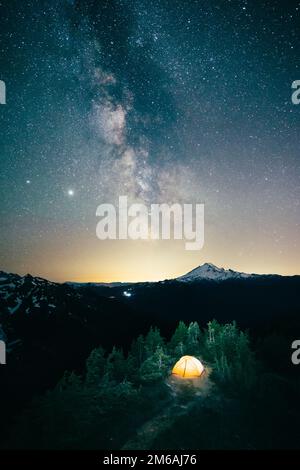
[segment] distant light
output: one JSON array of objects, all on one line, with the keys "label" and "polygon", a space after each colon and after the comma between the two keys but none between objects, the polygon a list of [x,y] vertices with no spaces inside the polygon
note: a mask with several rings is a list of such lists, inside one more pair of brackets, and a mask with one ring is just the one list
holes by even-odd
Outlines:
[{"label": "distant light", "polygon": [[28,178],[26,181],[26,184],[30,184],[31,182]]},{"label": "distant light", "polygon": [[69,189],[68,191],[68,195],[71,196],[75,195],[74,194],[74,190],[73,189]]},{"label": "distant light", "polygon": [[132,295],[130,292],[126,291],[125,292],[124,290],[123,295],[127,297],[131,297]]}]

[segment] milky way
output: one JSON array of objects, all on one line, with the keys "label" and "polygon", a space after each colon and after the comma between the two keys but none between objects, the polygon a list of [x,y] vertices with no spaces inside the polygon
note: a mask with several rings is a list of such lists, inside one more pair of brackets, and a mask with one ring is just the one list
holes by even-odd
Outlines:
[{"label": "milky way", "polygon": [[[298,53],[300,14],[300,2],[261,1],[152,1],[42,1],[1,1],[0,64],[0,79],[6,82],[8,104],[0,106],[1,268],[21,273],[30,272],[54,279],[103,280],[156,279],[179,274],[205,261],[245,271],[295,273],[300,271],[299,228],[300,203],[299,106],[292,105],[290,84],[300,77]],[[156,202],[205,202],[205,247],[200,253],[189,254],[175,244],[116,245],[101,243],[95,237],[96,207],[102,202],[115,202],[120,195],[128,195],[131,201]]]}]

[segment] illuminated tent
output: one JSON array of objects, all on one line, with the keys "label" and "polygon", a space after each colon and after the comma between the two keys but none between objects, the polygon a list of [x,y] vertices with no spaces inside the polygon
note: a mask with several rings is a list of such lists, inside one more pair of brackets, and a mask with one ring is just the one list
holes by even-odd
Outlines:
[{"label": "illuminated tent", "polygon": [[204,367],[200,361],[196,358],[192,356],[184,356],[179,359],[179,360],[175,365],[172,370],[172,374],[182,377],[187,378],[200,377],[204,370]]}]

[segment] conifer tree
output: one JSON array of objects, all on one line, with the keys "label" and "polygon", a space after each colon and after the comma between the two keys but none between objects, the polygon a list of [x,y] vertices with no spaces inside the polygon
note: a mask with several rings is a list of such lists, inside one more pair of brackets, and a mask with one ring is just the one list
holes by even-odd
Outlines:
[{"label": "conifer tree", "polygon": [[160,333],[159,329],[155,327],[151,327],[145,339],[145,348],[146,354],[148,357],[154,354],[158,346],[163,346],[164,342],[164,341]]},{"label": "conifer tree", "polygon": [[135,361],[136,361],[137,367],[140,367],[146,357],[145,346],[145,340],[143,336],[144,335],[139,335],[137,339],[133,341],[131,347],[130,352]]},{"label": "conifer tree", "polygon": [[112,351],[109,355],[107,359],[105,367],[105,371],[109,378],[118,382],[121,382],[126,376],[127,371],[126,370],[126,363],[122,349],[118,349],[114,346]]},{"label": "conifer tree", "polygon": [[140,369],[140,377],[142,381],[147,382],[153,382],[161,379],[166,376],[170,368],[170,356],[167,355],[164,350],[161,346],[157,346],[155,353],[151,356],[146,359],[142,365]]},{"label": "conifer tree", "polygon": [[100,346],[92,351],[86,362],[86,371],[85,384],[89,387],[98,385],[100,382],[104,373],[105,361],[105,353],[104,349]]},{"label": "conifer tree", "polygon": [[191,322],[188,328],[187,337],[188,353],[193,355],[197,355],[201,353],[200,349],[201,335],[201,331],[198,323],[196,322]]},{"label": "conifer tree", "polygon": [[176,355],[180,354],[180,355],[184,354],[184,349],[187,343],[188,335],[188,329],[184,322],[180,321],[172,337],[170,342],[170,346],[171,350],[173,350]]}]

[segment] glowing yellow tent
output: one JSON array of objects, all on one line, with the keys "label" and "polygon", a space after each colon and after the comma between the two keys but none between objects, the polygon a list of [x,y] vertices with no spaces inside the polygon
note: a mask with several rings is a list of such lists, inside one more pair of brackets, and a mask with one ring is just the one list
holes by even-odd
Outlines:
[{"label": "glowing yellow tent", "polygon": [[196,358],[192,356],[184,356],[179,359],[179,360],[175,365],[173,368],[172,373],[181,377],[187,378],[200,377],[201,375],[204,371],[204,367],[200,361]]}]

